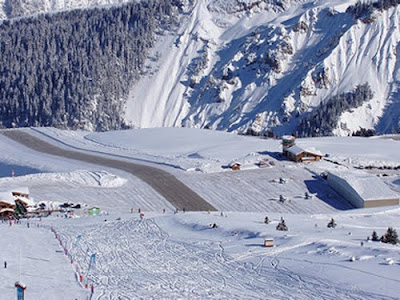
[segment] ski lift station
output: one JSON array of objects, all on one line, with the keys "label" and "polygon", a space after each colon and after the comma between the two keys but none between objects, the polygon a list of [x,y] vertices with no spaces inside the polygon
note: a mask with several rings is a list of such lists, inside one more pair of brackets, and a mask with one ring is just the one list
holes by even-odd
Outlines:
[{"label": "ski lift station", "polygon": [[328,173],[328,185],[332,188],[350,203],[357,208],[365,208],[386,206],[399,205],[399,195],[393,191],[382,181],[378,177],[363,173],[333,171]]}]

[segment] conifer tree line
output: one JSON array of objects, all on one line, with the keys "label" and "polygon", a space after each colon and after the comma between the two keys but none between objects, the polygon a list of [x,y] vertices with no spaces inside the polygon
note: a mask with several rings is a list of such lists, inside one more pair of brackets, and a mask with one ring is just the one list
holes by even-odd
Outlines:
[{"label": "conifer tree line", "polygon": [[33,17],[3,21],[0,25],[0,127],[50,126],[75,129],[82,128],[100,131],[124,128],[123,110],[129,86],[139,75],[148,51],[153,44],[155,30],[161,26],[165,28],[176,22],[178,0],[150,0],[130,3],[115,7],[68,11],[55,14],[43,14]]},{"label": "conifer tree line", "polygon": [[396,7],[400,2],[399,0],[379,0],[375,2],[371,1],[362,1],[358,0],[355,4],[348,7],[346,12],[351,13],[355,19],[359,19],[365,23],[373,22],[373,18],[372,15],[375,10],[381,11],[389,9],[392,7]]},{"label": "conifer tree line", "polygon": [[342,113],[351,109],[359,107],[365,102],[371,100],[373,97],[373,93],[368,83],[357,86],[355,90],[350,92],[337,95],[329,99],[324,103],[322,103],[310,113],[303,118],[298,124],[296,130],[296,136],[301,137],[308,137],[329,136],[333,135],[332,131],[337,127],[339,119]]}]

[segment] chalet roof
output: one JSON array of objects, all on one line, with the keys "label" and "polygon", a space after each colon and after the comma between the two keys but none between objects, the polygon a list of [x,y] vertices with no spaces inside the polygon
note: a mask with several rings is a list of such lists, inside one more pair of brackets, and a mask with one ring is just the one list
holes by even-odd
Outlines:
[{"label": "chalet roof", "polygon": [[8,203],[12,205],[14,205],[15,204],[13,195],[12,194],[10,191],[0,191],[0,202],[3,202]]},{"label": "chalet roof", "polygon": [[9,189],[14,193],[28,194],[29,196],[29,188],[27,187],[13,187]]},{"label": "chalet roof", "polygon": [[312,147],[313,148],[307,148],[306,147],[305,152],[316,155],[321,156],[323,156],[323,154],[318,150]]},{"label": "chalet roof", "polygon": [[328,179],[330,174],[332,174],[346,181],[360,197],[364,199],[364,201],[375,200],[395,199],[399,199],[399,195],[390,189],[382,180],[375,176],[366,173],[360,172],[348,172],[332,171],[328,173]]},{"label": "chalet roof", "polygon": [[14,212],[14,209],[8,208],[4,208],[0,210],[0,214],[4,213],[5,212]]},{"label": "chalet roof", "polygon": [[296,155],[296,156],[304,152],[305,152],[305,150],[295,145],[285,150],[292,154]]},{"label": "chalet roof", "polygon": [[35,205],[34,201],[30,198],[15,196],[14,195],[14,200],[16,201],[18,200],[25,203],[25,205],[29,206],[33,206]]}]

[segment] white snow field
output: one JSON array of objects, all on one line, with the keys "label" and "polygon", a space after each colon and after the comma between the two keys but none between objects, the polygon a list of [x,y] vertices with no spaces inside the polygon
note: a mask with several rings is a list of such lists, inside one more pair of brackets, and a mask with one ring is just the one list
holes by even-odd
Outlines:
[{"label": "white snow field", "polygon": [[[374,168],[366,171],[379,175],[395,191],[400,194],[400,170],[393,167],[400,165],[399,137],[376,138],[334,138],[300,139],[296,143],[305,148],[313,148],[329,154],[328,160],[305,165],[284,160],[279,154],[280,140],[267,140],[208,130],[179,128],[141,129],[100,133],[63,131],[52,128],[21,129],[57,146],[155,166],[170,172],[217,208],[218,212],[173,212],[174,208],[149,186],[133,176],[122,171],[39,153],[22,146],[0,134],[0,189],[27,185],[35,202],[80,203],[86,207],[98,206],[104,214],[88,217],[83,208],[75,210],[76,218],[67,218],[61,213],[40,220],[36,218],[18,224],[0,223],[0,233],[6,240],[1,248],[1,257],[9,263],[7,269],[1,268],[0,299],[13,298],[15,280],[20,280],[27,285],[26,299],[304,299],[399,299],[400,254],[398,245],[366,241],[374,229],[381,237],[389,227],[400,228],[400,210],[399,206],[369,209],[354,209],[333,191],[319,175],[322,171],[347,168],[353,171],[360,167],[360,162],[370,162]],[[241,171],[232,171],[227,167],[232,160],[243,163]],[[277,231],[276,227],[282,216],[290,231]],[[274,238],[275,247],[268,248],[262,246],[265,238]],[[331,217],[335,219],[338,227],[331,229],[326,227]],[[96,253],[96,263],[89,270],[90,258]],[[280,194],[288,198],[284,204],[278,201]],[[261,160],[269,162],[264,168],[256,164]],[[304,199],[305,192],[312,194],[313,199]],[[270,224],[263,223],[265,216],[269,216]],[[142,220],[138,212],[139,207],[144,215]],[[18,274],[21,256],[21,279]],[[13,168],[17,174],[10,178]],[[279,183],[280,176],[287,183]],[[84,282],[78,282],[81,274]],[[89,290],[93,283],[94,293]]]}]

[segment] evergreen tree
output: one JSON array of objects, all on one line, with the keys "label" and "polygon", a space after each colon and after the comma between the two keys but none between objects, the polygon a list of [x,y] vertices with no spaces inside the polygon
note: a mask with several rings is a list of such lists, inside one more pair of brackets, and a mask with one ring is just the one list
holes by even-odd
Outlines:
[{"label": "evergreen tree", "polygon": [[343,112],[350,110],[350,109],[359,107],[365,102],[371,100],[373,97],[373,93],[368,83],[357,86],[354,91],[340,94],[328,99],[326,102],[322,103],[302,119],[297,125],[295,135],[299,137],[304,137],[327,136],[332,135],[332,130],[338,126],[339,119]]},{"label": "evergreen tree", "polygon": [[372,233],[372,237],[371,240],[374,241],[379,241],[379,238],[376,232],[377,231],[373,231]]},{"label": "evergreen tree", "polygon": [[332,217],[330,221],[327,225],[327,227],[330,228],[335,228],[337,225]]},{"label": "evergreen tree", "polygon": [[399,242],[398,235],[396,231],[396,230],[391,227],[390,226],[387,230],[387,232],[381,237],[381,241],[385,243],[396,244]]},{"label": "evergreen tree", "polygon": [[279,224],[277,225],[276,230],[283,231],[288,231],[288,228],[283,218],[281,218],[281,220]]},{"label": "evergreen tree", "polygon": [[131,83],[140,76],[148,50],[153,46],[156,29],[160,27],[167,29],[173,27],[176,21],[179,0],[155,0],[151,1],[132,1],[123,5],[82,10],[80,9],[49,14],[42,14],[32,17],[0,22],[0,127],[47,126],[76,129],[81,128],[101,131],[113,129],[127,128],[123,116],[124,105]]}]

